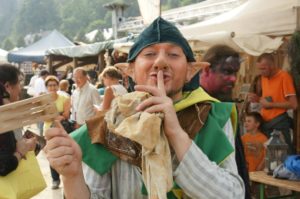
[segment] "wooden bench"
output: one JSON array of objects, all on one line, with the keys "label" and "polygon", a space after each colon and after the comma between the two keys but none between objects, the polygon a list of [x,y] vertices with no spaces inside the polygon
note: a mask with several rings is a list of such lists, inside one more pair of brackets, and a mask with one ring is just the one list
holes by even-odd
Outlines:
[{"label": "wooden bench", "polygon": [[290,195],[279,196],[273,197],[268,197],[273,199],[278,198],[286,198],[288,197],[296,199],[297,197],[300,198],[299,196],[300,188],[300,181],[293,181],[274,178],[272,176],[268,175],[263,171],[258,171],[254,172],[249,172],[250,180],[259,184],[259,197],[260,199],[264,199],[265,197],[265,185],[269,185],[287,189],[292,191],[292,194]]}]

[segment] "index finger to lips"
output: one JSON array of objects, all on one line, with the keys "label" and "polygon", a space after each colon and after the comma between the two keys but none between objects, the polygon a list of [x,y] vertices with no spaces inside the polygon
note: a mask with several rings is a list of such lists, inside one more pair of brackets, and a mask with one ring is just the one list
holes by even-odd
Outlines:
[{"label": "index finger to lips", "polygon": [[165,88],[163,75],[163,71],[159,70],[161,71],[158,71],[157,78],[157,85],[158,89],[164,93],[165,95],[166,93]]}]

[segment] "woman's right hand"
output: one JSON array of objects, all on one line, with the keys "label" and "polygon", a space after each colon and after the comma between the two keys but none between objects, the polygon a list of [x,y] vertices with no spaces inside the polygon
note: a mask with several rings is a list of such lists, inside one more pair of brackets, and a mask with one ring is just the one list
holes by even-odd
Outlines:
[{"label": "woman's right hand", "polygon": [[44,149],[47,158],[51,166],[59,173],[65,177],[74,177],[81,172],[82,168],[81,166],[82,154],[81,150],[79,146],[65,131],[59,122],[55,120],[56,128],[51,128],[46,131],[45,136],[47,143]]}]

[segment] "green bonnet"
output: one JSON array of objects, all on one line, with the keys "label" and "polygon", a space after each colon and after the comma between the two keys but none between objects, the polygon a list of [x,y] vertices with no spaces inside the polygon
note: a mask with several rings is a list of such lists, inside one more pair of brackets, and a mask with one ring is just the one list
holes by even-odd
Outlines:
[{"label": "green bonnet", "polygon": [[160,17],[158,17],[158,18],[154,20],[150,26],[149,26],[139,35],[134,44],[130,50],[128,57],[128,62],[133,62],[139,53],[145,48],[151,45],[161,43],[172,43],[177,45],[181,47],[183,51],[186,56],[188,62],[193,62],[195,61],[194,56],[192,50],[187,41],[182,35],[178,29],[174,25]]}]

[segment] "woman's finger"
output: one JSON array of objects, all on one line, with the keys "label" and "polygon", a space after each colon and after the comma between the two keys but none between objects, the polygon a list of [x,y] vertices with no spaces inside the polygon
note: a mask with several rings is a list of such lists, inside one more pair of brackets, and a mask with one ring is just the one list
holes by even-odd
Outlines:
[{"label": "woman's finger", "polygon": [[136,108],[137,111],[143,111],[149,107],[157,104],[163,103],[163,99],[160,97],[153,96],[151,97],[147,99],[146,99],[139,104]]},{"label": "woman's finger", "polygon": [[65,155],[58,158],[55,158],[47,157],[48,161],[50,162],[52,167],[57,168],[59,168],[69,164],[72,163],[73,159],[74,159],[73,155]]},{"label": "woman's finger", "polygon": [[163,113],[164,107],[165,109],[165,104],[156,104],[154,105],[153,105],[145,109],[144,111],[150,113]]},{"label": "woman's finger", "polygon": [[48,151],[47,156],[49,158],[58,158],[65,155],[73,155],[74,153],[74,152],[73,148],[66,146],[60,146],[62,147],[58,147],[52,150]]},{"label": "woman's finger", "polygon": [[59,121],[55,120],[54,123],[55,128],[51,128],[46,131],[45,136],[46,140],[49,140],[54,137],[58,136],[62,136],[67,137],[68,135],[66,131],[65,131],[63,127]]},{"label": "woman's finger", "polygon": [[158,88],[161,92],[162,93],[165,95],[166,95],[165,87],[164,83],[163,72],[162,70],[159,70],[157,74],[157,86]]},{"label": "woman's finger", "polygon": [[46,146],[44,148],[45,151],[48,152],[58,147],[64,146],[71,147],[72,145],[71,141],[69,139],[71,138],[63,138],[59,136],[58,137],[54,137],[50,140],[48,140]]},{"label": "woman's finger", "polygon": [[157,87],[144,85],[136,85],[135,88],[136,91],[141,91],[149,93],[154,96],[163,96],[163,94]]}]

